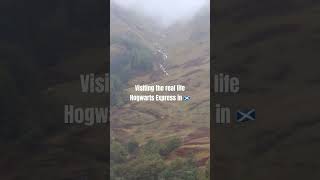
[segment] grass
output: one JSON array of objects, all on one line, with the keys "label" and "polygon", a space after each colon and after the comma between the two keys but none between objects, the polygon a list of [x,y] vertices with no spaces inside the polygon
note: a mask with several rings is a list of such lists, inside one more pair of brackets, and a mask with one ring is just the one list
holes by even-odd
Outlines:
[{"label": "grass", "polygon": [[[155,69],[155,72],[137,76],[132,78],[128,84],[132,86],[127,89],[128,94],[144,94],[146,93],[134,92],[133,84],[138,84],[147,83],[151,85],[167,85],[182,84],[186,86],[186,92],[159,92],[156,94],[175,94],[188,95],[192,97],[191,102],[142,102],[136,103],[130,102],[122,107],[111,110],[111,124],[112,136],[125,143],[129,138],[133,138],[140,144],[145,144],[148,140],[153,139],[161,142],[172,137],[179,137],[183,139],[204,128],[209,128],[210,124],[209,115],[209,67],[210,63],[209,56],[209,40],[200,42],[188,40],[192,32],[189,29],[190,25],[181,26],[185,33],[174,31],[161,41],[162,46],[167,48],[168,52],[168,70],[169,76],[164,76],[161,72],[156,76],[161,76],[159,81],[152,81],[152,76],[160,70]],[[203,135],[208,138],[201,138],[193,140],[194,145],[189,145],[189,148],[194,149],[200,147],[204,149],[200,151],[196,151],[197,160],[204,158],[209,156],[209,131]],[[184,65],[193,61],[198,61],[195,59],[205,59],[201,65],[189,66]],[[170,161],[176,158],[175,153],[171,153]],[[118,49],[113,49],[114,53],[118,52]],[[139,35],[143,35],[143,32],[139,32]],[[175,36],[181,36],[178,38],[172,38]],[[147,43],[151,46],[153,42]],[[113,29],[117,28],[115,24]],[[130,26],[128,30],[132,30]],[[133,29],[134,33],[137,30]],[[144,37],[142,41],[146,40]]]}]

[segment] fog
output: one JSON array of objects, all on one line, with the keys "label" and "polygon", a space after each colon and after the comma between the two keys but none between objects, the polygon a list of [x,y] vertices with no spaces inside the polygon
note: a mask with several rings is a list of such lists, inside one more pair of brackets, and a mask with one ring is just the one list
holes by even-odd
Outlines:
[{"label": "fog", "polygon": [[144,15],[152,17],[157,19],[161,24],[165,25],[169,25],[177,21],[187,19],[191,17],[201,8],[205,6],[209,6],[209,0],[111,0],[121,6],[144,14]]}]

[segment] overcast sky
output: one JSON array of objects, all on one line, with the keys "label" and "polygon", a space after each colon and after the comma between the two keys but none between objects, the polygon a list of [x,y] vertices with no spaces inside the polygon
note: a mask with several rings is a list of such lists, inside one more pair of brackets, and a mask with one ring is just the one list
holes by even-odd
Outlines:
[{"label": "overcast sky", "polygon": [[208,2],[210,0],[111,0],[124,7],[133,9],[142,12],[146,15],[151,16],[157,18],[161,21],[166,25],[168,25],[175,22],[175,21],[180,20],[183,18],[190,17]]}]

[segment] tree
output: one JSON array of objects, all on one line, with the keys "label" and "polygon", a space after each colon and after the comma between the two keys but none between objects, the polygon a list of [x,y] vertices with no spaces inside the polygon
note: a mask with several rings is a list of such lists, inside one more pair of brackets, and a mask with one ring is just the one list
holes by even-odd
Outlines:
[{"label": "tree", "polygon": [[197,178],[198,174],[198,170],[195,164],[192,159],[183,160],[181,159],[177,159],[168,166],[160,175],[161,178],[167,180],[198,180]]},{"label": "tree", "polygon": [[116,142],[112,142],[111,144],[110,151],[110,159],[116,163],[121,163],[126,161],[128,153],[126,148],[123,147],[120,143]]},{"label": "tree", "polygon": [[146,154],[159,154],[160,149],[162,148],[161,145],[161,144],[154,140],[149,140],[143,147],[143,153]]},{"label": "tree", "polygon": [[146,154],[142,154],[135,159],[125,164],[123,164],[115,168],[115,174],[119,177],[126,179],[135,180],[158,180],[160,173],[165,169],[165,165],[164,162],[159,155],[155,154],[151,154],[145,155]]},{"label": "tree", "polygon": [[135,153],[137,150],[139,146],[138,142],[134,141],[129,141],[131,142],[128,142],[127,146],[129,154],[130,153]]},{"label": "tree", "polygon": [[159,152],[161,156],[166,156],[168,155],[174,150],[180,146],[181,146],[182,143],[180,139],[178,138],[174,138],[170,140],[160,149],[160,151]]}]

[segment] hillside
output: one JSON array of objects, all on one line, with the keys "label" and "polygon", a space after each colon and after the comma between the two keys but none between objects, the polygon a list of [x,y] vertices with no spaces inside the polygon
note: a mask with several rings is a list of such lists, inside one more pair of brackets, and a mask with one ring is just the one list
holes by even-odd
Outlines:
[{"label": "hillside", "polygon": [[106,1],[44,1],[32,0],[27,2],[18,0],[0,2],[1,9],[1,20],[4,24],[4,28],[1,28],[1,53],[0,73],[1,85],[1,123],[0,144],[1,148],[0,167],[0,180],[22,179],[29,180],[35,180],[90,179],[104,179],[108,165],[107,154],[108,149],[106,144],[108,129],[105,124],[94,126],[87,126],[72,124],[65,124],[64,119],[64,105],[71,104],[82,106],[106,106],[108,99],[107,94],[101,95],[88,95],[81,93],[81,88],[79,74],[84,73],[92,73],[103,74],[109,69],[106,60],[105,23]]},{"label": "hillside", "polygon": [[319,20],[320,4],[315,1],[257,1],[251,0],[241,1],[215,1],[216,15],[214,48],[216,65],[215,70],[219,72],[225,72],[240,77],[240,93],[234,96],[216,96],[215,101],[227,106],[233,105],[233,110],[243,107],[254,107],[257,112],[257,121],[240,125],[235,123],[232,128],[219,127],[215,128],[215,147],[214,178],[227,180],[240,179],[254,180],[285,179],[319,179],[320,175],[316,170],[320,167],[318,151],[320,147],[319,141],[319,114],[317,109],[319,102],[319,73],[317,62],[320,56],[318,51],[319,43],[319,31],[320,25]]},{"label": "hillside", "polygon": [[[114,142],[118,142],[124,146],[133,141],[139,145],[139,151],[143,151],[153,141],[162,145],[176,138],[180,139],[181,144],[169,153],[162,157],[165,164],[173,162],[180,158],[187,159],[192,153],[195,165],[201,169],[205,167],[208,162],[209,156],[210,135],[209,126],[209,105],[210,101],[209,94],[209,57],[210,53],[209,38],[209,11],[202,11],[187,22],[173,25],[165,29],[160,29],[153,31],[148,30],[153,21],[141,24],[137,27],[134,22],[139,22],[139,19],[126,18],[128,12],[123,11],[111,9],[111,29],[115,32],[111,34],[111,38],[121,35],[123,37],[127,38],[126,41],[131,40],[136,36],[134,44],[144,48],[144,50],[150,51],[152,55],[148,58],[144,64],[149,63],[153,64],[152,68],[141,70],[135,73],[133,68],[126,72],[130,74],[123,94],[129,99],[128,94],[140,94],[133,91],[134,84],[167,85],[173,85],[178,84],[185,85],[187,89],[182,95],[188,95],[192,97],[191,102],[126,102],[118,106],[113,107],[111,113],[111,137]],[[128,53],[128,48],[123,48],[123,43],[113,43],[111,46],[111,57],[116,57],[120,54]],[[111,69],[117,66],[117,62],[112,62],[119,58],[114,58],[111,62]],[[111,89],[111,99],[117,94],[116,89]],[[151,27],[157,27],[155,22]],[[132,33],[132,36],[125,36]],[[140,50],[138,55],[140,55],[142,50]],[[118,91],[122,91],[119,87]]]}]

